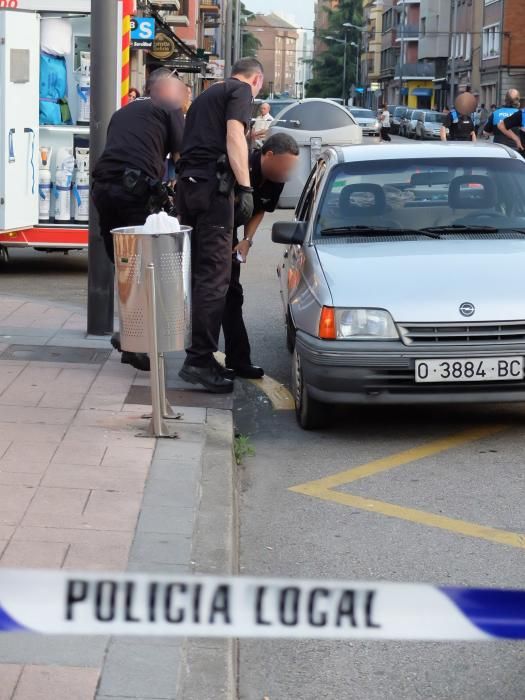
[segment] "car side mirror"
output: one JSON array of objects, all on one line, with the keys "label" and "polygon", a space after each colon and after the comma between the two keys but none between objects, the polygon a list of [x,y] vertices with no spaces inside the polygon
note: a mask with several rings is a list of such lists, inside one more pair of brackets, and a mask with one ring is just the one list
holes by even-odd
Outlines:
[{"label": "car side mirror", "polygon": [[287,245],[297,244],[302,245],[305,239],[307,228],[307,222],[298,221],[300,222],[281,221],[273,224],[272,229],[272,242]]}]

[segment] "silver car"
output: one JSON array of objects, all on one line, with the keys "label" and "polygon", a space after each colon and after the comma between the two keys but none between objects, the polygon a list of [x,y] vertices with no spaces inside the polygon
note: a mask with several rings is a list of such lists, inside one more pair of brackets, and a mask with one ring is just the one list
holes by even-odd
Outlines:
[{"label": "silver car", "polygon": [[362,129],[364,135],[379,136],[381,125],[376,113],[370,109],[358,108],[349,108],[349,111],[357,123]]},{"label": "silver car", "polygon": [[421,111],[417,113],[417,120],[415,132],[415,137],[421,140],[434,138],[439,139],[440,137],[440,133],[444,118],[444,114],[434,111]]},{"label": "silver car", "polygon": [[319,427],[327,417],[326,404],[384,404],[525,401],[524,361],[525,349],[525,161],[505,146],[442,143],[434,144],[352,146],[324,151],[308,180],[292,221],[274,223],[272,239],[287,246],[278,269],[289,349],[293,352],[292,383],[298,421],[304,429]]}]

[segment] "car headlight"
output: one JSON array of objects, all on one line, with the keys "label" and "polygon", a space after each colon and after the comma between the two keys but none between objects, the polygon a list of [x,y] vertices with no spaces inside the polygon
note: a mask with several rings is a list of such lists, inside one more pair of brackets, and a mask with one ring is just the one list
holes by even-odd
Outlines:
[{"label": "car headlight", "polygon": [[387,311],[380,309],[339,308],[323,307],[321,314],[319,329],[319,337],[323,339],[378,340],[389,340],[398,339],[399,335],[392,317]]}]

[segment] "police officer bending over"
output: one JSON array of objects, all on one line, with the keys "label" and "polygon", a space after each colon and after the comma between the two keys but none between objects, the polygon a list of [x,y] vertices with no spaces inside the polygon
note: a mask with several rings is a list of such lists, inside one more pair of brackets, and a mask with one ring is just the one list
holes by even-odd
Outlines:
[{"label": "police officer bending over", "polygon": [[247,135],[252,117],[252,104],[263,83],[263,67],[256,58],[245,58],[234,64],[231,78],[213,85],[196,98],[187,114],[183,144],[178,170],[177,191],[177,206],[182,224],[192,226],[192,341],[179,376],[186,381],[204,386],[207,390],[216,393],[227,393],[233,390],[233,373],[228,372],[217,363],[212,354],[217,350],[221,323],[231,274],[234,213],[234,189],[236,190],[237,206],[243,224],[251,218],[253,210],[253,197],[249,172]]},{"label": "police officer bending over", "polygon": [[234,253],[231,276],[222,323],[225,341],[226,367],[232,369],[238,377],[259,378],[264,375],[264,370],[260,367],[252,365],[250,345],[242,313],[243,299],[243,289],[240,281],[241,261],[245,262],[252,246],[255,234],[264,217],[265,212],[274,212],[285,184],[290,177],[298,162],[299,150],[297,143],[292,137],[283,133],[277,133],[270,137],[259,150],[255,150],[250,157],[250,178],[254,193],[254,210],[252,218],[244,225],[244,238],[239,242],[236,229],[234,236]]},{"label": "police officer bending over", "polygon": [[[100,228],[108,257],[114,262],[111,230],[119,227],[143,225],[151,211],[160,208],[158,199],[163,197],[162,178],[168,153],[176,159],[181,150],[184,127],[184,119],[181,108],[186,98],[186,86],[167,69],[161,68],[151,72],[146,84],[146,97],[136,99],[115,113],[110,121],[105,149],[94,169],[92,177],[92,197],[100,217]],[[138,369],[149,370],[149,360],[148,355],[123,352],[121,362],[131,364]],[[112,339],[114,346],[120,349],[118,336],[114,335]]]},{"label": "police officer bending over", "polygon": [[514,141],[511,137],[506,136],[504,132],[499,128],[499,124],[517,112],[520,104],[520,92],[514,88],[507,91],[505,98],[505,105],[496,109],[489,117],[484,129],[485,133],[493,134],[494,138],[494,143],[502,144],[514,149],[516,149],[516,145]]}]

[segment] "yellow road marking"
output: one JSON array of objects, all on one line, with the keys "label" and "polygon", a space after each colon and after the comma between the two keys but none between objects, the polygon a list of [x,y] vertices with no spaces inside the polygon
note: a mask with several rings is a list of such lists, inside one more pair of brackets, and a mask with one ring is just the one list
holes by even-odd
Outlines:
[{"label": "yellow road marking", "polygon": [[[249,381],[261,390],[269,399],[274,410],[294,410],[294,402],[293,397],[286,387],[269,376],[265,375],[262,379],[253,379]],[[215,357],[218,362],[224,365],[225,357],[224,353],[220,352],[216,352]]]},{"label": "yellow road marking", "polygon": [[[308,487],[316,486],[322,489],[330,489],[356,481],[427,457],[432,456],[467,443],[476,441],[502,431],[507,426],[501,425],[476,428],[462,432],[456,435],[444,438],[392,455],[365,464],[315,481],[309,482]],[[301,488],[301,486],[291,489]]]},{"label": "yellow road marking", "polygon": [[386,457],[327,477],[291,487],[291,491],[371,512],[463,535],[518,548],[525,548],[525,534],[496,529],[479,524],[393,504],[337,491],[336,487],[345,485],[419,460],[489,436],[505,430],[507,426],[503,425],[476,428]]}]

